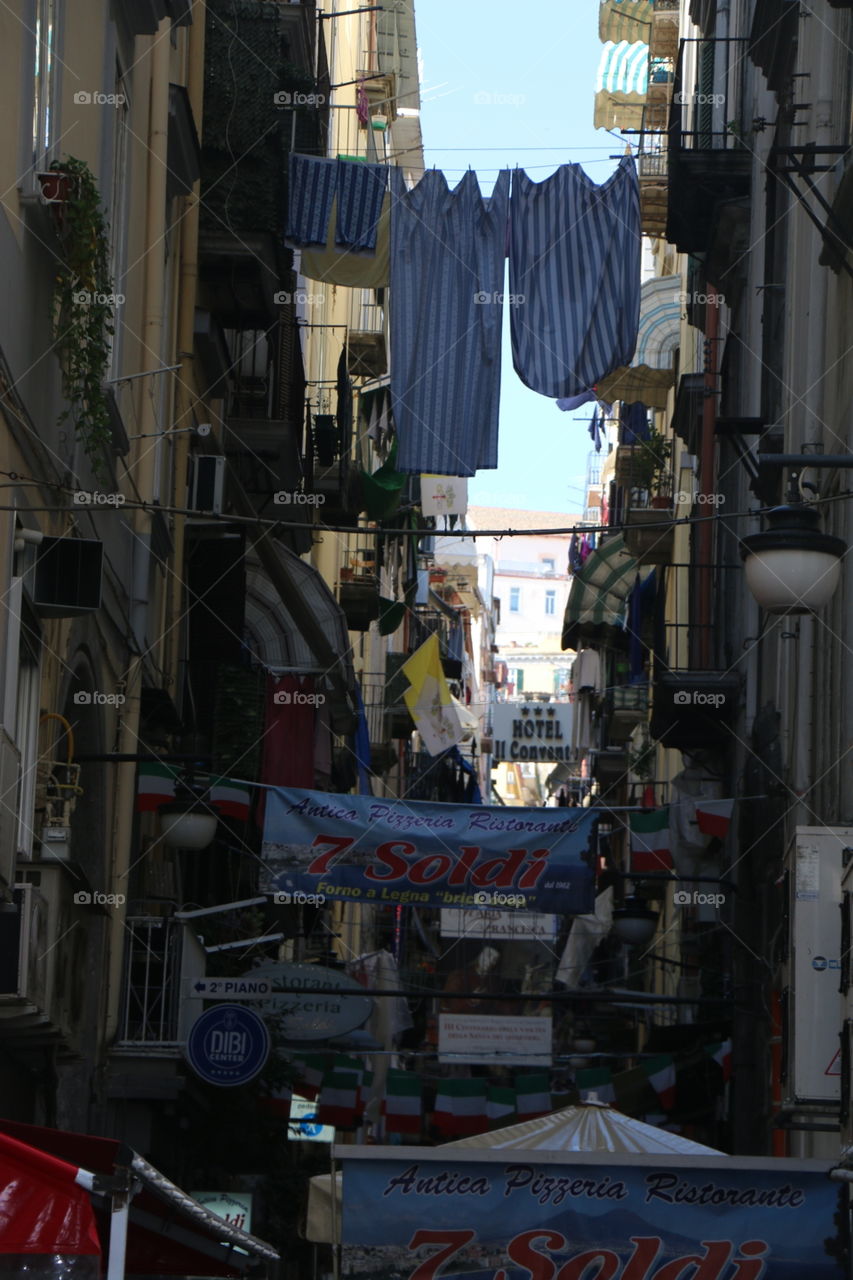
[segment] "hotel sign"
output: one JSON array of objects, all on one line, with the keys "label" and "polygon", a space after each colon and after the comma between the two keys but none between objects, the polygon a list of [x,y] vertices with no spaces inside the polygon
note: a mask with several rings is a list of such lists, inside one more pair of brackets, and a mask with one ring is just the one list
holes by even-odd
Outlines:
[{"label": "hotel sign", "polygon": [[573,707],[569,702],[538,702],[505,702],[495,704],[492,715],[494,747],[492,755],[493,762],[532,762],[554,763],[570,760],[573,754],[571,742]]}]

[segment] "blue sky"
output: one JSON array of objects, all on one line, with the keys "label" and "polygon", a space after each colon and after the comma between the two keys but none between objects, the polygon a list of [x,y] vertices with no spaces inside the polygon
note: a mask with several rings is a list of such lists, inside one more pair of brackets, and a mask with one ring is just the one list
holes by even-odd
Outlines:
[{"label": "blue sky", "polygon": [[[470,167],[478,173],[483,189],[490,192],[497,170],[518,165],[539,181],[563,163],[580,163],[596,182],[603,182],[615,168],[613,157],[625,149],[616,137],[592,126],[595,79],[602,48],[598,38],[598,0],[539,0],[526,4],[489,0],[416,0],[417,35],[423,63],[422,120],[426,164],[443,170],[452,184]],[[586,428],[591,412],[561,413],[553,401],[527,390],[515,374],[505,325],[498,470],[482,471],[468,484],[471,504],[572,512],[582,511],[586,460],[591,444]]]}]

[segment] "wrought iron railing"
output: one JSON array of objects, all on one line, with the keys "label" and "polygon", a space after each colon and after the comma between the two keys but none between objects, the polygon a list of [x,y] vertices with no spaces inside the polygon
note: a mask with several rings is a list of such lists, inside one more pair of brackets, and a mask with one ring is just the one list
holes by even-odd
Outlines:
[{"label": "wrought iron railing", "polygon": [[746,37],[721,39],[694,38],[681,40],[674,82],[669,124],[669,144],[671,152],[731,151],[743,148],[742,121],[742,88],[745,59],[743,55]]}]

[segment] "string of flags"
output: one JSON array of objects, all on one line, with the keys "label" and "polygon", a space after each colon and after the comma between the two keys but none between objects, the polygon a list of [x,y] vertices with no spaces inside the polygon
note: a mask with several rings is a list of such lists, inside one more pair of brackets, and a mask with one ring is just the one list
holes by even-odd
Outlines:
[{"label": "string of flags", "polygon": [[[393,1067],[387,1073],[380,1111],[386,1134],[418,1136],[428,1122],[443,1139],[466,1137],[547,1115],[555,1108],[548,1072],[524,1072],[515,1074],[512,1084],[493,1084],[486,1077],[442,1079],[425,1088],[424,1079],[417,1073]],[[293,1084],[270,1089],[260,1101],[267,1114],[288,1121],[293,1091],[316,1103],[315,1122],[343,1130],[357,1128],[362,1122],[373,1084],[373,1074],[360,1059],[337,1053],[294,1054],[290,1063],[295,1076]],[[662,1054],[642,1060],[640,1068],[614,1074],[608,1067],[597,1066],[574,1073],[580,1100],[619,1104],[621,1095],[638,1074],[654,1091],[663,1113],[675,1110],[678,1066],[672,1055]],[[721,1069],[723,1084],[730,1079],[732,1042],[727,1040],[706,1046],[703,1053]]]},{"label": "string of flags", "polygon": [[[670,805],[649,811],[636,812],[629,814],[630,850],[630,871],[637,874],[673,870],[673,838]],[[720,840],[724,840],[731,824],[735,798],[715,799],[698,799],[694,801],[695,824],[702,836],[715,837]]]},{"label": "string of flags", "polygon": [[[137,781],[136,812],[157,811],[161,805],[173,800],[175,796],[176,783],[183,773],[181,769],[155,761],[139,763]],[[196,774],[195,780],[209,786],[210,803],[218,810],[221,816],[244,821],[250,816],[251,796],[248,788],[228,778]]]}]

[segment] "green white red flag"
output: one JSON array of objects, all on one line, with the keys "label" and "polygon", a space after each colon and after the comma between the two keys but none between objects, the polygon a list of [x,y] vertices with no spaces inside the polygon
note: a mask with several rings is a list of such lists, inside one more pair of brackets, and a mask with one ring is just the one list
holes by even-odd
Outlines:
[{"label": "green white red flag", "polygon": [[338,1055],[325,1073],[317,1102],[317,1122],[342,1129],[355,1128],[361,1121],[366,1100],[365,1094],[373,1075],[368,1072],[360,1060]]},{"label": "green white red flag", "polygon": [[438,1084],[432,1122],[441,1134],[450,1137],[462,1137],[484,1132],[488,1126],[487,1103],[487,1081],[482,1079],[445,1079]]},{"label": "green white red flag", "polygon": [[644,1073],[657,1094],[664,1111],[672,1110],[675,1106],[676,1094],[676,1070],[673,1058],[669,1055],[660,1055],[653,1058],[644,1060],[642,1064]]},{"label": "green white red flag", "polygon": [[553,1110],[549,1076],[545,1073],[532,1073],[515,1076],[516,1108],[519,1121],[534,1119],[549,1113]]},{"label": "green white red flag", "polygon": [[631,871],[636,873],[671,870],[673,866],[669,829],[669,806],[649,812],[630,813],[629,818],[631,853]]},{"label": "green white red flag", "polygon": [[732,1067],[732,1042],[730,1038],[724,1041],[707,1047],[706,1051],[709,1055],[720,1067],[723,1073],[724,1081],[728,1081],[731,1075]]},{"label": "green white red flag", "polygon": [[614,1103],[616,1097],[610,1068],[592,1068],[577,1071],[575,1078],[581,1101],[596,1101],[604,1103]]},{"label": "green white red flag", "polygon": [[[157,811],[160,806],[174,799],[176,783],[181,775],[181,769],[156,761],[140,762],[138,769],[136,811],[141,812]],[[195,775],[196,780],[202,781],[209,787],[210,802],[222,816],[239,820],[247,820],[250,812],[251,796],[248,788],[227,778],[204,775]]]},{"label": "green white red flag", "polygon": [[297,1079],[298,1092],[310,1101],[316,1100],[320,1091],[329,1061],[329,1054],[309,1054],[307,1055],[294,1055],[292,1062]]},{"label": "green white red flag", "polygon": [[404,1070],[389,1069],[387,1074],[385,1093],[382,1105],[386,1133],[420,1134],[422,1125],[423,1102],[422,1097],[422,1082],[420,1077]]},{"label": "green white red flag", "polygon": [[513,1088],[506,1086],[489,1086],[487,1094],[487,1115],[490,1127],[497,1128],[512,1122],[516,1117],[516,1093]]}]

